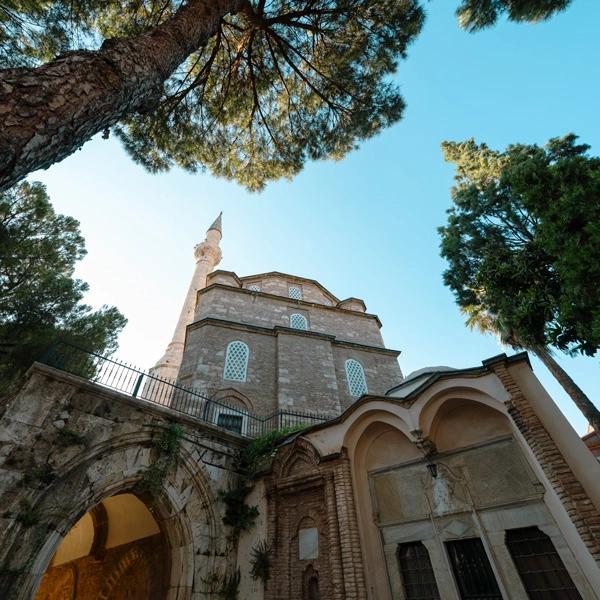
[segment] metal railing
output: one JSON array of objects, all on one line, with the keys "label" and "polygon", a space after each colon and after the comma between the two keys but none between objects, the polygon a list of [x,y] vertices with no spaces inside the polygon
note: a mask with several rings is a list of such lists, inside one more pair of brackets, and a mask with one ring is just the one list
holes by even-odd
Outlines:
[{"label": "metal railing", "polygon": [[257,415],[202,394],[195,390],[170,380],[157,377],[132,365],[88,351],[71,343],[59,342],[50,348],[40,362],[55,368],[86,379],[96,384],[125,394],[131,397],[166,407],[173,411],[195,417],[224,429],[230,430],[249,438],[255,438],[274,430],[290,427],[309,426],[332,419],[334,415],[323,415],[300,411],[278,411],[268,415]]}]

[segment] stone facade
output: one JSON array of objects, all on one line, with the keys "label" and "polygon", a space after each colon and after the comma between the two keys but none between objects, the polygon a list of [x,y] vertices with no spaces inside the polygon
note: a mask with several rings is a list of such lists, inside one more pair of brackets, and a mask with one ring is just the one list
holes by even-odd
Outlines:
[{"label": "stone facade", "polygon": [[[600,465],[535,378],[526,355],[494,357],[471,369],[427,368],[403,378],[395,351],[384,348],[378,320],[357,297],[340,300],[314,280],[273,272],[244,277],[225,271],[210,272],[219,257],[220,219],[210,228],[170,347],[150,376],[133,371],[123,393],[66,372],[67,361],[58,369],[35,363],[19,393],[0,404],[0,598],[20,600],[103,598],[151,600],[406,600],[417,597],[457,600],[469,595],[494,599],[562,598],[600,600]],[[240,459],[254,433],[243,425],[235,432],[219,414],[243,420],[278,412],[317,413],[328,420],[286,436],[275,450],[262,457],[261,468],[249,481]],[[253,558],[262,547],[271,576],[264,581],[253,574]],[[461,561],[479,573],[473,581],[453,562],[461,551]],[[237,363],[226,368],[228,349],[236,341]],[[519,556],[514,543],[527,536],[527,557]],[[530,578],[543,571],[534,584],[543,589],[533,596]],[[175,372],[176,385],[156,379]],[[277,428],[277,417],[254,420]],[[350,358],[360,365],[359,371],[348,371]]]},{"label": "stone facade", "polygon": [[[35,365],[23,390],[5,406],[0,433],[0,505],[2,509],[0,520],[0,563],[2,567],[0,598],[30,599],[62,539],[82,516],[104,499],[123,493],[136,494],[149,507],[164,537],[170,562],[167,584],[159,598],[210,598],[214,596],[207,582],[213,574],[224,572],[235,564],[235,549],[228,540],[227,531],[222,522],[223,506],[217,499],[219,490],[226,489],[235,473],[234,459],[244,440],[193,419],[173,414],[169,409],[127,397],[42,365]],[[157,459],[156,440],[175,420],[184,433],[177,463],[160,483],[160,492],[150,495],[142,484],[144,474]]]},{"label": "stone facade", "polygon": [[[241,278],[232,273],[216,271],[207,278],[207,287],[199,291],[194,321],[187,329],[185,356],[179,374],[180,383],[211,395],[226,387],[236,389],[247,398],[248,409],[264,415],[279,410],[299,410],[335,416],[358,399],[350,394],[344,362],[351,358],[362,364],[369,393],[383,394],[403,377],[397,361],[398,352],[384,347],[380,331],[380,321],[376,316],[366,313],[362,301],[355,299],[341,302],[316,282],[278,273]],[[248,345],[250,353],[246,381],[228,382],[224,377],[226,350],[229,343],[238,339]],[[307,319],[308,330],[290,328],[291,314],[301,314]],[[290,286],[301,290],[302,300],[288,298]],[[259,291],[249,286],[260,286]]]}]

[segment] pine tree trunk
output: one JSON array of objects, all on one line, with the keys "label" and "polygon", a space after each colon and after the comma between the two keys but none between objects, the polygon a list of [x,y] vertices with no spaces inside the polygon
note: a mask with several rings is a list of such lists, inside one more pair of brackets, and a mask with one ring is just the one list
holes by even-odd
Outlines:
[{"label": "pine tree trunk", "polygon": [[107,40],[98,51],[71,51],[37,68],[19,68],[0,71],[0,191],[8,188],[34,170],[47,167],[71,154],[97,133],[113,125],[127,115],[150,109],[159,101],[165,81],[190,54],[207,43],[218,30],[222,17],[240,10],[248,0],[188,0],[170,20],[137,37]]},{"label": "pine tree trunk", "polygon": [[532,350],[544,364],[571,398],[587,420],[596,431],[600,431],[600,412],[583,391],[577,385],[561,366],[559,365],[546,348],[541,347]]}]

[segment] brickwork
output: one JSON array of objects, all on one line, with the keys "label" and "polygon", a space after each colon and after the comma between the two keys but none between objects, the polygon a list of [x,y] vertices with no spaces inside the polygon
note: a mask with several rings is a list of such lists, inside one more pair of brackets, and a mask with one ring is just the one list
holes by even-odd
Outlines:
[{"label": "brickwork", "polygon": [[350,345],[336,344],[333,349],[335,367],[339,389],[340,402],[342,410],[347,408],[358,399],[350,395],[345,365],[345,361],[351,358],[357,360],[363,367],[369,394],[378,395],[383,395],[397,382],[401,380],[402,374],[397,360],[394,356],[386,355],[366,349],[361,349]]},{"label": "brickwork", "polygon": [[[251,410],[258,414],[270,414],[276,410],[301,410],[327,414],[337,414],[357,400],[349,394],[345,366],[346,359],[354,358],[363,365],[369,393],[382,395],[402,377],[395,353],[387,350],[340,342],[331,337],[286,328],[266,329],[206,318],[188,328],[186,347],[179,377],[180,383],[212,396],[225,387],[236,389],[249,399]],[[223,375],[227,344],[237,339],[247,344],[250,350],[246,382],[225,380]]]},{"label": "brickwork", "polygon": [[[361,600],[366,597],[365,582],[356,515],[352,492],[350,469],[347,457],[341,456],[321,464],[316,453],[306,440],[299,439],[293,446],[282,449],[266,485],[269,501],[268,538],[274,550],[273,575],[266,589],[265,600],[280,600],[284,598],[307,598],[302,586],[308,572],[318,574],[320,598],[330,600]],[[298,555],[298,527],[308,521],[318,528],[319,550],[317,559],[301,560]]]},{"label": "brickwork", "polygon": [[600,514],[575,476],[569,465],[510,373],[505,364],[493,362],[490,366],[512,398],[508,404],[509,413],[527,442],[553,488],[556,492],[583,541],[598,564],[600,564]]}]

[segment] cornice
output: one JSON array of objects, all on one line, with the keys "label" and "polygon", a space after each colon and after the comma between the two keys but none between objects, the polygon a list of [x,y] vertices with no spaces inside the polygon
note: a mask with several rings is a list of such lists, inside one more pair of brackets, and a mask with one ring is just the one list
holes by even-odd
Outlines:
[{"label": "cornice", "polygon": [[238,288],[219,283],[213,283],[197,291],[197,297],[205,293],[214,289],[220,289],[232,292],[245,294],[264,297],[289,304],[310,307],[337,312],[345,314],[351,314],[355,316],[364,317],[375,320],[380,329],[382,324],[378,316],[374,314],[350,309],[342,308],[338,306],[330,306],[323,304],[294,299],[282,296],[259,291],[254,291],[243,288]]},{"label": "cornice", "polygon": [[205,317],[194,322],[187,326],[187,331],[194,330],[209,325],[213,325],[243,331],[249,331],[260,334],[270,336],[277,336],[282,334],[321,339],[331,342],[335,346],[354,348],[362,351],[379,353],[396,357],[400,355],[401,351],[343,340],[338,339],[333,335],[308,330],[301,330],[277,325],[271,328],[256,325],[221,319],[214,317]]}]

